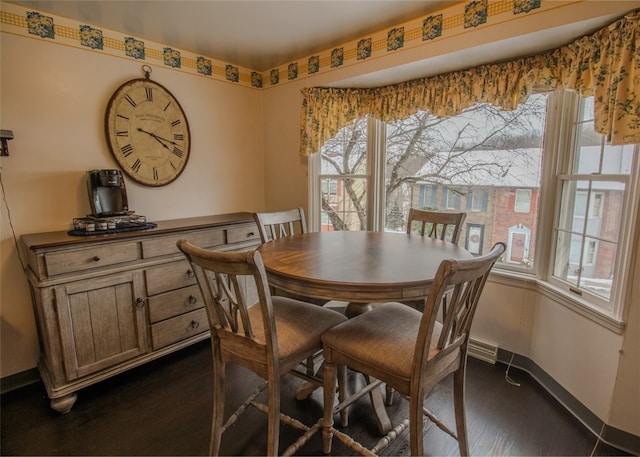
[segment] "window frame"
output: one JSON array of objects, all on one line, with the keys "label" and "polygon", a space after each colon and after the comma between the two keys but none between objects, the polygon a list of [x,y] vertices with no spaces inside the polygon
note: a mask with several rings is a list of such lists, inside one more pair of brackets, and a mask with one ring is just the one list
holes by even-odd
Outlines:
[{"label": "window frame", "polygon": [[[579,96],[572,92],[566,91],[556,95],[548,109],[560,111],[562,118],[559,129],[552,129],[548,138],[545,134],[545,156],[551,163],[551,183],[546,187],[554,192],[540,192],[547,197],[541,203],[550,218],[543,227],[548,240],[546,251],[542,253],[547,259],[546,268],[538,273],[538,281],[547,289],[554,289],[562,294],[571,308],[578,311],[611,328],[612,324],[619,332],[624,326],[629,306],[624,306],[631,291],[631,283],[628,279],[632,271],[632,254],[635,250],[633,227],[637,224],[640,172],[640,152],[638,144],[635,145],[635,159],[629,175],[582,173],[573,170],[576,146],[578,141],[578,129],[582,124],[579,119],[581,111],[577,104],[580,100]],[[557,230],[561,214],[564,182],[578,182],[582,180],[595,181],[619,181],[625,183],[625,195],[621,213],[628,216],[621,219],[614,270],[616,273],[608,302],[585,289],[579,289],[554,276],[557,244]],[[587,219],[592,200],[585,209]],[[581,256],[585,255],[585,250],[581,250]]]}]

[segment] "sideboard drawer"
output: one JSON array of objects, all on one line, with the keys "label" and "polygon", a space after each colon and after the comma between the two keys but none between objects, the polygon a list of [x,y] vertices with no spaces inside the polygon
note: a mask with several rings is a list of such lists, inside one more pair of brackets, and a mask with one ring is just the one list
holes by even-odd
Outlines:
[{"label": "sideboard drawer", "polygon": [[249,226],[236,227],[227,229],[227,243],[229,244],[259,239],[259,233],[256,225],[247,225]]},{"label": "sideboard drawer", "polygon": [[142,249],[143,257],[146,258],[172,254],[178,254],[180,252],[176,245],[177,241],[181,239],[187,239],[192,243],[203,248],[209,248],[225,244],[224,229],[216,229],[214,230],[196,231],[187,233],[183,233],[156,238],[142,241]]},{"label": "sideboard drawer", "polygon": [[204,304],[198,285],[191,285],[191,286],[149,297],[149,316],[151,323],[154,323],[166,319],[197,309],[202,308]]},{"label": "sideboard drawer", "polygon": [[152,325],[151,330],[153,351],[169,345],[194,336],[209,331],[209,326],[205,309],[203,308]]},{"label": "sideboard drawer", "polygon": [[130,243],[119,243],[104,245],[98,245],[76,250],[52,251],[44,254],[44,258],[48,275],[51,276],[90,269],[104,267],[126,262],[134,261],[139,258],[138,251],[138,243],[132,242]]},{"label": "sideboard drawer", "polygon": [[146,269],[145,273],[147,292],[148,295],[154,295],[192,285],[197,283],[194,273],[189,262],[186,260],[176,261],[160,266]]}]

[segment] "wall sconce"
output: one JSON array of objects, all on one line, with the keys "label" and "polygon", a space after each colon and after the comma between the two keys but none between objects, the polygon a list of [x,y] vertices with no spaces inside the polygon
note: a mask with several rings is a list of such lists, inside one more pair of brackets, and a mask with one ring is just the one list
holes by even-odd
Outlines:
[{"label": "wall sconce", "polygon": [[8,140],[10,140],[14,138],[13,132],[10,130],[0,130],[0,143],[1,145],[0,156],[7,156],[9,155],[8,144]]}]

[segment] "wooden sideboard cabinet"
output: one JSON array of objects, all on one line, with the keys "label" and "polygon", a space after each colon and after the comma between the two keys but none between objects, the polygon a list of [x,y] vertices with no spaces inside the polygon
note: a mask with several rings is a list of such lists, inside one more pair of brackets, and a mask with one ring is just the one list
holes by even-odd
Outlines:
[{"label": "wooden sideboard cabinet", "polygon": [[234,251],[255,249],[260,243],[258,231],[250,213],[229,214],[158,222],[156,228],[139,231],[87,236],[71,236],[63,231],[23,235],[21,241],[28,258],[27,272],[32,295],[41,349],[38,367],[53,409],[63,413],[70,411],[77,398],[77,390],[210,337],[209,326],[198,285],[188,262],[175,245],[178,240],[184,238],[203,248]]}]

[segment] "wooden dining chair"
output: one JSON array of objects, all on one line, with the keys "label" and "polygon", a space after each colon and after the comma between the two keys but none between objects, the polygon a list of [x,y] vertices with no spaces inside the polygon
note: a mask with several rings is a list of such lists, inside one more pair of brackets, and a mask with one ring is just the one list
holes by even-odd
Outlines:
[{"label": "wooden dining chair", "polygon": [[[469,333],[478,302],[491,268],[505,250],[505,244],[500,242],[486,255],[465,261],[444,260],[439,267],[422,313],[401,303],[389,303],[353,318],[325,332],[322,337],[325,361],[324,376],[324,407],[323,442],[325,453],[330,453],[333,434],[354,450],[364,455],[376,454],[408,427],[411,455],[418,456],[423,455],[423,416],[427,416],[440,428],[458,440],[460,454],[466,456],[468,452],[464,403],[465,372]],[[336,370],[343,370],[345,366],[369,376],[391,387],[409,401],[409,418],[397,425],[373,447],[368,449],[333,427],[333,415],[342,411],[367,392],[366,388],[346,399],[345,383],[338,384],[339,403],[335,406]],[[457,435],[424,407],[425,398],[435,385],[453,372],[455,418]],[[449,288],[453,288],[448,310],[443,321],[439,322],[437,318],[443,295]]]},{"label": "wooden dining chair", "polygon": [[[262,243],[285,237],[291,236],[297,233],[306,233],[307,231],[305,215],[302,207],[292,209],[272,212],[257,212],[253,213],[253,217],[258,229]],[[321,359],[321,350],[306,360],[304,364],[308,374],[312,375],[315,371],[315,367]],[[312,389],[311,387],[300,394],[299,399],[305,398]],[[283,291],[280,291],[272,287],[271,290],[272,295],[283,295]],[[297,296],[293,298],[304,298]],[[292,296],[288,294],[284,294],[286,296]]]},{"label": "wooden dining chair", "polygon": [[[462,229],[463,224],[467,214],[463,212],[447,212],[423,210],[410,207],[407,223],[407,234],[417,233],[419,235],[451,242],[457,245]],[[405,301],[406,304],[422,311],[424,304],[424,300],[412,301]],[[447,293],[443,297],[443,306],[442,308],[443,316],[446,312]]]},{"label": "wooden dining chair", "polygon": [[415,208],[410,208],[407,223],[407,235],[416,232],[423,236],[427,236],[435,239],[439,239],[452,242],[457,245],[462,230],[462,226],[466,217],[466,213],[462,212],[446,212],[422,210]]},{"label": "wooden dining chair", "polygon": [[[289,455],[295,452],[319,429],[321,421],[309,427],[280,412],[280,377],[289,373],[322,385],[318,379],[295,369],[299,364],[321,349],[321,336],[324,331],[346,320],[344,316],[331,310],[291,298],[271,296],[264,267],[260,253],[254,250],[243,252],[224,252],[201,249],[185,240],[179,240],[176,244],[192,265],[203,297],[210,327],[213,362],[213,412],[210,448],[210,455],[218,455],[222,435],[249,404],[268,414],[268,432],[266,455],[278,454],[280,421],[305,431],[299,439],[285,450],[284,454]],[[225,400],[225,366],[229,362],[246,367],[265,380],[268,393],[267,405],[256,402],[256,398],[264,388],[255,391],[239,409],[223,424]]]},{"label": "wooden dining chair", "polygon": [[294,209],[272,212],[258,212],[254,213],[254,219],[257,225],[261,239],[263,243],[274,239],[290,236],[296,233],[306,233],[307,231],[305,216],[303,208],[299,207]]}]

